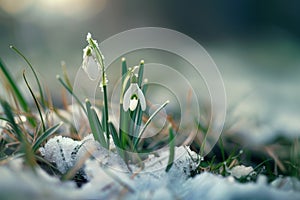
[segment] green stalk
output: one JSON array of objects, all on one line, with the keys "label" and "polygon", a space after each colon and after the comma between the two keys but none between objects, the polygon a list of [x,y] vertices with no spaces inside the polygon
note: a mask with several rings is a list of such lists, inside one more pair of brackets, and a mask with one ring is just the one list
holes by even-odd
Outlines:
[{"label": "green stalk", "polygon": [[27,141],[24,134],[22,132],[17,124],[14,119],[13,109],[11,107],[8,103],[8,102],[0,98],[0,102],[3,109],[5,116],[6,114],[7,122],[8,120],[17,137],[20,143],[22,144]]},{"label": "green stalk", "polygon": [[32,147],[33,152],[37,151],[40,145],[48,138],[58,130],[63,123],[64,122],[61,122],[52,127],[46,130],[45,130],[43,134],[37,138],[37,139],[34,143]]},{"label": "green stalk", "polygon": [[37,99],[34,94],[34,93],[31,88],[29,84],[25,75],[25,69],[23,72],[23,77],[27,87],[28,87],[29,90],[34,101],[40,117],[43,128],[43,131],[47,130],[46,129],[45,123],[43,118],[41,110],[39,105],[40,105]]},{"label": "green stalk", "polygon": [[11,45],[10,48],[12,49],[19,55],[23,58],[30,68],[33,73],[34,76],[38,86],[41,100],[44,110],[45,108],[45,104],[46,106],[45,102],[42,88],[40,82],[36,73],[33,67],[29,61],[18,49]]},{"label": "green stalk", "polygon": [[21,106],[26,113],[30,113],[30,110],[28,105],[20,90],[11,76],[6,67],[4,63],[0,57],[0,67],[2,71],[13,91]]},{"label": "green stalk", "polygon": [[104,127],[104,133],[105,131],[107,138],[107,142],[108,148],[109,150],[109,144],[110,138],[108,126],[108,109],[107,94],[106,85],[103,85],[104,102],[104,125],[103,123]]},{"label": "green stalk", "polygon": [[[88,42],[93,49],[94,49],[96,54],[96,58],[98,61],[100,65],[102,73],[102,85],[103,89],[104,107],[104,125],[103,123],[104,128],[104,132],[106,133],[108,144],[109,145],[109,137],[110,139],[108,124],[108,119],[109,121],[108,114],[108,102],[106,85],[107,83],[106,78],[105,67],[103,58],[103,54],[100,51],[97,44],[96,44],[92,38],[91,37],[88,41]],[[109,146],[108,147],[109,150]]]},{"label": "green stalk", "polygon": [[73,90],[73,88],[67,72],[66,65],[63,61],[61,64],[62,66],[63,76],[67,86],[72,90]]},{"label": "green stalk", "polygon": [[136,137],[135,133],[136,121],[137,113],[140,112],[140,108],[139,110],[140,105],[138,105],[138,108],[136,110],[128,112],[130,113],[129,118],[130,116],[129,121],[130,119],[129,124],[129,130],[130,136],[129,136],[132,141],[134,135],[134,137]]},{"label": "green stalk", "polygon": [[[14,80],[8,71],[4,63],[0,57],[0,67],[10,86],[13,92],[24,112],[27,114],[31,113],[31,111],[25,99],[17,85],[16,85]],[[36,123],[33,117],[29,116],[28,115],[28,120],[30,124],[34,127],[36,126]]]},{"label": "green stalk", "polygon": [[108,142],[109,144],[109,140],[107,143],[105,140],[104,133],[103,129],[96,112],[94,108],[92,106],[89,100],[87,98],[86,101],[86,106],[88,117],[89,122],[90,126],[91,129],[95,140],[99,142],[103,147],[107,148],[109,147]]},{"label": "green stalk", "polygon": [[10,106],[7,102],[0,98],[0,102],[6,116],[16,135],[17,138],[20,143],[21,150],[24,154],[25,159],[25,163],[29,166],[30,166],[33,171],[35,170],[34,166],[36,165],[33,149],[31,147],[26,137],[22,132],[19,127],[16,123],[14,119],[13,109]]},{"label": "green stalk", "polygon": [[123,109],[123,94],[126,88],[127,83],[124,88],[123,90],[123,86],[125,83],[126,75],[128,70],[127,67],[126,59],[124,58],[122,58],[122,73],[121,71],[122,77],[121,87],[120,104],[120,110],[119,127],[119,138],[120,142],[119,144],[121,149],[124,150],[124,149],[126,145],[126,140],[125,140],[127,132],[128,132],[127,125],[128,124],[127,121],[124,120],[128,119],[126,117],[126,113]]}]

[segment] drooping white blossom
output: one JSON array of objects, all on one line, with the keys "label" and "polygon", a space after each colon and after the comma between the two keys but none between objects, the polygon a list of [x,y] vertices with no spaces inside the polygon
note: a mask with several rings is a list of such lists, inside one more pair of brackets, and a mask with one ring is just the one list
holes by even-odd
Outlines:
[{"label": "drooping white blossom", "polygon": [[146,101],[144,95],[142,91],[139,87],[137,83],[131,83],[128,89],[125,93],[124,96],[123,104],[123,108],[126,112],[129,108],[132,111],[134,111],[136,108],[139,102],[143,111],[146,109]]}]

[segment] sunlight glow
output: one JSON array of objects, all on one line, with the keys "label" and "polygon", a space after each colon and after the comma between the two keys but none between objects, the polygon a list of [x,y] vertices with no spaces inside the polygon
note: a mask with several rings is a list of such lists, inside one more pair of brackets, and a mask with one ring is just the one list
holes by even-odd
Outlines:
[{"label": "sunlight glow", "polygon": [[86,1],[78,0],[25,0],[21,1],[15,0],[0,0],[0,9],[8,14],[12,15],[16,15],[26,11],[30,9],[30,12],[37,12],[35,13],[46,15],[50,17],[54,16],[61,17],[68,17],[78,19],[86,19],[91,17],[97,14],[103,10],[106,4],[106,0],[84,0]]}]

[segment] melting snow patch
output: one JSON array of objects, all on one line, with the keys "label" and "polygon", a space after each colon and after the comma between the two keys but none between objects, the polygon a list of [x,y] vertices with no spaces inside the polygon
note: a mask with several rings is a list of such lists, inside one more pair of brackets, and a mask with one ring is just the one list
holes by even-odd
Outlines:
[{"label": "melting snow patch", "polygon": [[239,178],[249,175],[252,171],[253,173],[253,169],[250,165],[250,167],[246,167],[243,165],[239,165],[234,167],[229,171],[231,174],[231,175],[237,178]]}]

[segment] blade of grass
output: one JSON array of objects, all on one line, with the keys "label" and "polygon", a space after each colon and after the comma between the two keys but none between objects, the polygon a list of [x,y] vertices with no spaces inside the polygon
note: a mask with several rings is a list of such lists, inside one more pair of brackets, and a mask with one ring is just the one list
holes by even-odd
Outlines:
[{"label": "blade of grass", "polygon": [[175,143],[173,129],[171,125],[170,124],[169,131],[169,157],[168,164],[165,171],[168,172],[171,168],[173,164],[175,155]]},{"label": "blade of grass", "polygon": [[26,113],[30,113],[30,110],[28,105],[20,90],[17,85],[16,85],[14,80],[8,71],[4,63],[0,57],[0,67],[11,88],[19,102],[22,108]]},{"label": "blade of grass", "polygon": [[129,114],[123,110],[123,97],[124,91],[128,89],[129,85],[128,80],[126,80],[130,77],[127,75],[128,71],[126,60],[125,58],[122,58],[122,80],[120,100],[120,119],[119,124],[120,144],[120,148],[123,150],[125,150],[127,143],[128,135],[128,124]]},{"label": "blade of grass", "polygon": [[159,107],[149,118],[141,130],[139,134],[134,143],[134,148],[136,149],[141,137],[142,137],[143,134],[147,127],[155,116],[157,115],[159,111],[163,109],[169,102],[170,101],[167,101]]},{"label": "blade of grass", "polygon": [[111,133],[113,140],[115,145],[120,148],[120,141],[116,130],[112,122],[109,122],[110,133]]},{"label": "blade of grass", "polygon": [[113,140],[119,155],[124,159],[125,159],[124,149],[122,145],[122,141],[119,139],[118,134],[112,122],[109,122],[109,126],[110,132],[112,136]]},{"label": "blade of grass", "polygon": [[60,123],[48,129],[42,134],[37,139],[34,143],[32,147],[34,153],[35,152],[36,152],[41,144],[49,137],[57,131],[63,123],[64,122],[60,122]]},{"label": "blade of grass", "polygon": [[0,120],[6,121],[7,122],[11,122],[9,120],[3,117],[0,117]]},{"label": "blade of grass", "polygon": [[[129,121],[130,117],[129,115],[129,111],[125,112],[124,110],[121,114],[122,114],[122,119],[119,130],[120,135],[120,139],[121,147],[125,150],[129,145],[129,137],[128,133],[129,129]],[[123,107],[122,105],[120,109],[123,109]]]},{"label": "blade of grass", "polygon": [[16,135],[19,141],[21,146],[20,151],[24,153],[25,161],[25,162],[34,172],[34,167],[36,164],[35,158],[34,157],[34,153],[25,136],[21,131],[14,119],[14,114],[12,113],[12,109],[8,103],[2,99],[0,97],[0,102],[4,111],[4,112]]},{"label": "blade of grass", "polygon": [[28,65],[33,73],[34,76],[38,86],[41,100],[44,110],[46,107],[46,103],[44,99],[43,89],[42,88],[40,82],[36,73],[33,67],[29,61],[18,49],[11,45],[10,48],[14,50],[17,54],[21,56]]},{"label": "blade of grass", "polygon": [[34,101],[40,117],[43,129],[44,132],[46,129],[45,123],[42,115],[41,110],[39,105],[40,105],[31,88],[27,80],[25,73],[25,68],[23,71],[23,78],[25,82],[27,87],[29,90]]},{"label": "blade of grass", "polygon": [[8,120],[12,127],[12,128],[14,131],[19,141],[22,142],[25,140],[24,137],[24,136],[20,129],[16,123],[14,119],[14,113],[13,115],[12,110],[13,110],[8,103],[1,98],[0,97],[0,101],[5,115],[6,115],[6,119]]},{"label": "blade of grass", "polygon": [[73,88],[67,72],[66,66],[65,62],[62,62],[61,64],[62,66],[63,76],[67,86],[73,91]]},{"label": "blade of grass", "polygon": [[141,60],[140,63],[138,74],[138,86],[141,87],[143,79],[144,67],[144,60]]},{"label": "blade of grass", "polygon": [[[88,118],[90,126],[91,129],[95,140],[99,142],[103,147],[108,148],[107,142],[106,142],[104,134],[104,131],[102,127],[96,112],[94,108],[92,106],[89,100],[87,98],[86,101],[86,106]],[[108,141],[109,143],[109,140]]]}]

